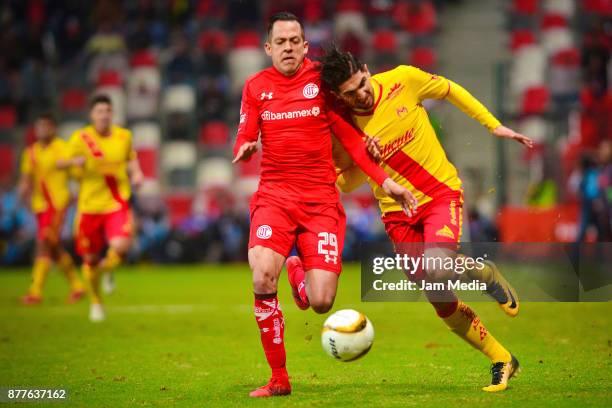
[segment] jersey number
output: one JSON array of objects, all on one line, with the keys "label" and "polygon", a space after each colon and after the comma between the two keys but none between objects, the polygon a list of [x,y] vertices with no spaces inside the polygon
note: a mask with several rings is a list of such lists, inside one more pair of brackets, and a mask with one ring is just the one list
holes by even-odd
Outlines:
[{"label": "jersey number", "polygon": [[338,244],[336,234],[326,232],[322,232],[318,234],[319,239],[318,244],[318,254],[325,255],[325,262],[330,263],[337,264],[338,258]]}]

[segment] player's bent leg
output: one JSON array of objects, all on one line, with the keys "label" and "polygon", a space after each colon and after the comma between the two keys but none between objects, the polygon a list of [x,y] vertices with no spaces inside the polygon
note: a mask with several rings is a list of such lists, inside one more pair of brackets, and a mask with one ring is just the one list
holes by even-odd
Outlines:
[{"label": "player's bent leg", "polygon": [[102,275],[102,286],[105,294],[112,294],[116,287],[115,278],[114,280],[113,270],[120,265],[122,261],[128,252],[131,244],[131,238],[122,236],[120,236],[109,239],[109,247],[105,256],[100,262],[99,267],[100,272]]},{"label": "player's bent leg", "polygon": [[82,270],[84,278],[87,283],[91,301],[89,317],[92,322],[99,322],[105,320],[105,313],[102,304],[100,285],[100,274],[97,266],[98,262],[97,256],[92,254],[85,254],[83,257],[83,261]]},{"label": "player's bent leg", "polygon": [[253,273],[254,305],[254,313],[260,332],[261,341],[267,361],[272,371],[272,377],[267,384],[253,391],[249,395],[253,397],[266,397],[286,395],[292,393],[286,368],[286,354],[284,344],[284,319],[277,296],[278,279],[285,260],[285,256],[269,248],[257,245],[249,249],[248,257],[250,266]]},{"label": "player's bent leg", "polygon": [[320,314],[327,313],[332,307],[336,296],[338,280],[338,275],[334,272],[322,269],[311,269],[306,272],[306,291],[310,304],[310,305],[315,312]]},{"label": "player's bent leg", "polygon": [[32,271],[32,281],[27,293],[21,300],[24,305],[35,305],[41,303],[42,299],[42,292],[45,281],[53,262],[49,247],[43,239],[38,239],[36,245],[36,254]]},{"label": "player's bent leg", "polygon": [[294,301],[300,310],[305,310],[309,308],[310,304],[308,297],[306,293],[305,274],[304,268],[301,259],[297,256],[291,256],[287,258],[286,263],[287,272],[289,283],[292,289],[292,293]]},{"label": "player's bent leg", "polygon": [[78,277],[77,270],[71,255],[58,243],[54,248],[54,258],[57,264],[63,272],[70,286],[70,294],[68,300],[69,303],[74,303],[85,297],[86,291],[81,279]]}]

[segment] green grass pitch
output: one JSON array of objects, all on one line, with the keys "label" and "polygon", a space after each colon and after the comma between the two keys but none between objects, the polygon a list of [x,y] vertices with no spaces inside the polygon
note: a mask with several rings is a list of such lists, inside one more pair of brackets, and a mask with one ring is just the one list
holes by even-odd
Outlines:
[{"label": "green grass pitch", "polygon": [[172,267],[142,266],[117,271],[118,292],[107,298],[107,322],[92,325],[87,318],[88,304],[66,305],[67,288],[61,276],[52,272],[47,283],[45,301],[40,307],[23,307],[17,302],[30,281],[26,271],[0,270],[0,387],[67,388],[69,400],[55,406],[112,407],[143,406],[169,407],[260,406],[402,406],[558,407],[611,406],[612,303],[523,303],[521,312],[515,320],[505,316],[493,303],[471,303],[491,332],[519,358],[523,371],[506,392],[488,395],[479,389],[490,380],[488,360],[447,330],[427,303],[361,303],[359,297],[359,271],[356,265],[347,266],[341,278],[334,310],[351,307],[365,312],[375,325],[376,337],[372,351],[362,359],[349,363],[338,362],[325,355],[320,344],[320,329],[325,316],[296,309],[283,272],[279,294],[286,320],[286,341],[289,371],[294,391],[289,397],[260,400],[249,399],[248,392],[266,382],[269,376],[252,311],[251,274],[245,265]]}]

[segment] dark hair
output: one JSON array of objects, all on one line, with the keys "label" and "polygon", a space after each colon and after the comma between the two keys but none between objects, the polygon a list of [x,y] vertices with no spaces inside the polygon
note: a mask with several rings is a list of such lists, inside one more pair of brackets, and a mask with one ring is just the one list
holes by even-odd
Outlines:
[{"label": "dark hair", "polygon": [[90,109],[93,109],[96,105],[101,103],[106,104],[112,106],[112,102],[109,96],[105,94],[96,94],[91,100],[89,106],[90,104]]},{"label": "dark hair", "polygon": [[320,64],[321,79],[332,91],[338,91],[340,85],[346,81],[354,74],[364,68],[364,64],[349,52],[342,52],[334,43],[324,48],[324,54],[319,58]]},{"label": "dark hair", "polygon": [[36,120],[43,120],[51,122],[54,125],[58,124],[57,123],[55,116],[50,112],[43,112],[45,113],[41,113],[36,116]]},{"label": "dark hair", "polygon": [[270,18],[267,30],[268,41],[269,39],[275,22],[280,21],[297,21],[300,26],[302,39],[306,38],[305,37],[304,28],[302,23],[297,16],[292,13],[286,11],[282,11],[275,14]]}]

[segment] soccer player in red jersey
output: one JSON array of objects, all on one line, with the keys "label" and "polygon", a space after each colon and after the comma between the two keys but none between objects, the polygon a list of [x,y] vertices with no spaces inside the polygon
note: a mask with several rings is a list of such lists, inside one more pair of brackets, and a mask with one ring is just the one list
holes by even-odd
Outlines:
[{"label": "soccer player in red jersey", "polygon": [[299,289],[307,303],[318,313],[325,313],[332,307],[336,292],[338,276],[341,271],[341,255],[344,241],[345,217],[335,185],[336,174],[332,158],[332,131],[355,162],[391,197],[402,204],[407,213],[415,202],[408,190],[395,183],[369,156],[360,132],[328,106],[325,95],[321,91],[320,75],[316,64],[305,58],[308,48],[301,22],[291,13],[278,13],[271,18],[265,50],[272,60],[272,67],[262,70],[248,79],[244,86],[237,139],[234,149],[234,161],[247,160],[256,150],[260,132],[263,153],[259,188],[251,200],[250,214],[251,222],[248,259],[253,273],[254,310],[265,354],[272,371],[272,377],[269,383],[250,393],[253,398],[290,394],[291,388],[285,364],[286,358],[284,343],[284,320],[277,296],[277,283],[284,262],[294,244],[303,260],[306,281]]}]

